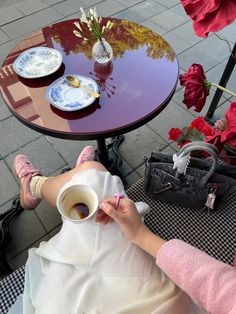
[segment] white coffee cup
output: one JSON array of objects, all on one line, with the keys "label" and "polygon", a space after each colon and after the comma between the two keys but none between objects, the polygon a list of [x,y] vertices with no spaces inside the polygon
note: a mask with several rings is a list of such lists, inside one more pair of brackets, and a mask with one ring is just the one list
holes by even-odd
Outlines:
[{"label": "white coffee cup", "polygon": [[74,184],[64,188],[62,187],[58,194],[56,202],[57,203],[57,207],[61,215],[66,219],[72,222],[77,223],[85,222],[89,219],[94,215],[98,208],[99,203],[97,195],[95,191],[90,187],[86,185]]}]

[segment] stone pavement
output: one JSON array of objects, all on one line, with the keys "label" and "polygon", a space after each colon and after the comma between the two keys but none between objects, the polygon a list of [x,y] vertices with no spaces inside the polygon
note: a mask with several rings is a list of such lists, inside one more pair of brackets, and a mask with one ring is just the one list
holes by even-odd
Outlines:
[{"label": "stone pavement", "polygon": [[[181,72],[186,71],[192,63],[201,63],[210,81],[218,82],[220,78],[229,56],[229,49],[226,42],[220,41],[213,33],[206,39],[202,39],[193,34],[192,23],[184,11],[179,0],[47,0],[31,0],[27,1],[13,0],[0,0],[0,60],[1,64],[11,49],[28,34],[38,29],[61,20],[79,17],[79,10],[80,6],[87,8],[95,5],[100,15],[127,19],[145,25],[163,36],[173,47],[178,57]],[[42,169],[42,173],[47,175],[56,174],[69,165],[73,166],[76,158],[83,147],[94,142],[83,142],[62,140],[42,135],[26,127],[13,117],[0,97],[0,214],[10,207],[12,199],[18,195],[19,187],[12,173],[11,167],[14,156],[20,153],[26,154],[38,168]],[[168,140],[168,132],[171,127],[182,127],[188,124],[197,114],[193,110],[189,110],[182,104],[183,94],[183,88],[178,85],[175,95],[164,111],[160,115],[144,126],[125,135],[125,141],[120,148],[121,155],[124,160],[123,171],[129,184],[136,182],[144,173],[143,156],[154,149],[160,149],[170,153],[174,152],[177,148],[176,144]],[[16,269],[26,261],[28,249],[37,245],[43,240],[47,240],[60,230],[61,219],[57,211],[51,208],[43,201],[35,211],[25,211],[15,218],[11,225],[11,233],[13,238],[7,252],[7,257],[12,268]],[[236,22],[217,33],[228,40],[232,48],[236,38]],[[222,117],[231,100],[228,95],[224,94],[215,115]],[[235,70],[228,84],[229,89],[236,90],[236,72]],[[214,94],[212,90],[207,102],[209,104]],[[207,104],[201,114],[205,114],[208,107]]]}]

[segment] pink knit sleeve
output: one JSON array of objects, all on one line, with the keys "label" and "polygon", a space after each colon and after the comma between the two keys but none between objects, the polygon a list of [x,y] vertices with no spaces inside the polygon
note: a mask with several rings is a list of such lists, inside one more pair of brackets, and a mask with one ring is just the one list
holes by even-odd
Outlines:
[{"label": "pink knit sleeve", "polygon": [[156,263],[166,274],[200,306],[208,312],[214,314],[236,314],[236,269],[219,261],[196,248],[180,240],[171,240],[162,246],[157,256]]}]

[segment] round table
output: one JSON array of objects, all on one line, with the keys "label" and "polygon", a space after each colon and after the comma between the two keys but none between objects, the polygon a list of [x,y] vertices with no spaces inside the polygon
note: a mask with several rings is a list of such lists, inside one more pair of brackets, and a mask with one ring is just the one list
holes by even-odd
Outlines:
[{"label": "round table", "polygon": [[[120,136],[145,124],[159,114],[169,102],[175,91],[178,78],[179,70],[177,59],[173,50],[170,46],[162,37],[151,30],[141,25],[125,20],[110,18],[115,26],[104,36],[113,48],[113,60],[104,65],[96,63],[92,56],[92,42],[85,42],[73,34],[75,20],[71,20],[60,22],[37,31],[22,41],[10,52],[2,66],[1,73],[0,87],[4,100],[15,117],[27,126],[41,133],[59,138],[83,140],[97,140],[98,159],[111,170],[114,165],[114,157],[111,158],[106,145],[105,138]],[[60,111],[48,102],[45,95],[48,87],[52,82],[66,74],[78,74],[92,78],[97,82],[101,96],[90,106],[82,110],[71,112]],[[14,72],[12,64],[19,55],[27,49],[40,46],[53,47],[63,54],[63,62],[58,71],[46,77],[33,79],[25,79],[19,76]],[[102,23],[106,24],[108,19],[104,18]]]}]

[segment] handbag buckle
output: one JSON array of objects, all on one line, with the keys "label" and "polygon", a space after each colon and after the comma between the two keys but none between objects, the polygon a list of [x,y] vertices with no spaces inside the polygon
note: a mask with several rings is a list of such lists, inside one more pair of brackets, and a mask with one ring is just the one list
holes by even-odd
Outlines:
[{"label": "handbag buckle", "polygon": [[169,182],[165,185],[167,186],[164,186],[161,190],[157,191],[155,191],[155,194],[159,194],[159,193],[163,192],[172,188],[172,184]]}]

